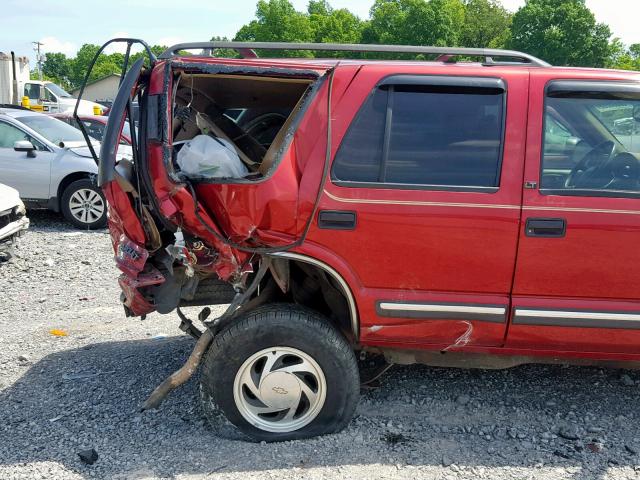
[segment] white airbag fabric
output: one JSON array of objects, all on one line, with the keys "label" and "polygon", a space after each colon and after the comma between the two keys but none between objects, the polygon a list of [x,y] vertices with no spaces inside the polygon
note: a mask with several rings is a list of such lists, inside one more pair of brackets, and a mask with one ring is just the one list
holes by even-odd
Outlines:
[{"label": "white airbag fabric", "polygon": [[206,135],[197,135],[183,145],[177,155],[177,163],[180,169],[186,176],[203,178],[240,178],[248,175],[248,170],[241,160],[234,147],[228,140],[217,137],[213,137]]}]

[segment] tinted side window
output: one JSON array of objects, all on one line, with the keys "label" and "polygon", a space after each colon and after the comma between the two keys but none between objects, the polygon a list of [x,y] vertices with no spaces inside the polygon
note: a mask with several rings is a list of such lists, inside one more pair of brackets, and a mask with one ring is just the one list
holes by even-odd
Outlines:
[{"label": "tinted side window", "polygon": [[501,143],[503,94],[465,93],[453,90],[449,92],[413,91],[396,87],[393,97],[390,143],[384,182],[432,185],[494,187],[498,186]]},{"label": "tinted side window", "polygon": [[361,108],[346,134],[336,155],[332,173],[335,179],[356,182],[377,182],[380,175],[387,103],[387,89],[376,89]]},{"label": "tinted side window", "polygon": [[13,126],[3,122],[0,122],[0,148],[8,148],[13,149],[16,141],[28,140],[29,139],[27,134],[19,129]]},{"label": "tinted side window", "polygon": [[617,94],[613,85],[611,92],[577,92],[563,91],[547,95],[545,106],[545,125],[542,163],[541,188],[556,194],[590,196],[624,196],[624,192],[640,192],[640,88],[636,94],[631,93]]},{"label": "tinted side window", "polygon": [[29,97],[30,100],[38,100],[40,97],[40,86],[39,84],[35,84],[27,83],[24,87],[24,95],[28,97]]},{"label": "tinted side window", "polygon": [[500,89],[438,86],[434,85],[390,85],[377,89],[364,106],[351,126],[336,156],[333,172],[333,180],[389,184],[452,187],[498,187],[503,133],[504,91]]}]

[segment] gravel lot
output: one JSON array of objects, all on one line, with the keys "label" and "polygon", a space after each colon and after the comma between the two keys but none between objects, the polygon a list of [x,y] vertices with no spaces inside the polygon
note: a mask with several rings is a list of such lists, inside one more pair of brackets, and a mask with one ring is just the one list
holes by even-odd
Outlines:
[{"label": "gravel lot", "polygon": [[[73,478],[207,478],[234,479],[257,478],[514,479],[640,479],[640,429],[638,408],[640,372],[556,366],[526,366],[504,371],[452,370],[419,366],[395,367],[382,379],[380,388],[364,391],[356,418],[343,433],[311,440],[267,445],[238,441],[223,420],[215,427],[205,424],[197,398],[197,382],[193,380],[172,394],[159,411],[139,414],[139,407],[150,391],[186,359],[194,341],[178,330],[176,315],[151,315],[144,321],[125,318],[118,301],[117,275],[107,232],[77,232],[52,214],[31,211],[32,229],[19,241],[17,258],[0,266],[1,315],[0,360],[0,479]],[[100,457],[94,465],[82,464],[77,451],[94,447]],[[63,330],[67,336],[52,335],[51,329]]]}]

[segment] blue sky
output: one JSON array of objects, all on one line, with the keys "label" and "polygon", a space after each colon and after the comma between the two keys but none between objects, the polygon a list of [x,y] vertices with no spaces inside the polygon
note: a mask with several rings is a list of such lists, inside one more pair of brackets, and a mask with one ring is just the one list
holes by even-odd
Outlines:
[{"label": "blue sky", "polygon": [[[245,23],[254,18],[256,0],[66,0],[39,0],[35,3],[22,0],[2,0],[2,11],[4,15],[0,32],[0,51],[8,52],[12,50],[17,54],[30,56],[33,67],[34,58],[31,42],[37,40],[43,42],[45,51],[61,51],[72,57],[83,43],[101,43],[115,36],[133,36],[141,38],[152,44],[171,44],[186,41],[204,41],[215,35],[231,37]],[[587,0],[587,4],[594,12],[598,20],[609,24],[615,35],[627,43],[640,43],[640,28],[636,25],[640,14],[640,0]],[[329,0],[336,9],[346,7],[362,18],[366,18],[373,0]],[[515,10],[523,4],[525,0],[503,0],[503,4],[510,10]],[[297,9],[304,10],[308,0],[292,0]]]}]

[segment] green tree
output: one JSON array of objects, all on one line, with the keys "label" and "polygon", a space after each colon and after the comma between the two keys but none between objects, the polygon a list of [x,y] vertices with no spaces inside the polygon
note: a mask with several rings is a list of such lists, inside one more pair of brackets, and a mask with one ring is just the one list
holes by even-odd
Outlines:
[{"label": "green tree", "polygon": [[[296,11],[292,4],[287,0],[259,0],[256,9],[256,19],[240,28],[234,39],[238,41],[306,42],[313,41],[313,31],[310,21],[309,16],[301,12]],[[311,56],[310,52],[282,51],[267,52],[263,51],[261,56]]]},{"label": "green tree", "polygon": [[320,43],[359,43],[361,38],[363,23],[358,17],[346,9],[333,9],[326,0],[310,0],[308,7],[308,14],[313,34],[313,41]]},{"label": "green tree", "polygon": [[526,4],[516,12],[513,18],[512,32],[510,44],[512,48],[530,53],[556,65],[603,67],[607,65],[612,54],[611,31],[607,25],[596,22],[595,17],[585,4],[585,0],[528,0]]},{"label": "green tree", "polygon": [[42,66],[43,75],[46,79],[50,80],[64,88],[68,88],[71,86],[69,80],[71,61],[62,53],[46,53]]},{"label": "green tree", "polygon": [[[216,57],[227,58],[240,58],[240,53],[233,49],[218,49],[211,52],[212,56]],[[215,42],[222,41],[226,42],[231,41],[227,37],[213,36],[210,41]]]},{"label": "green tree", "polygon": [[[81,85],[95,55],[98,51],[100,46],[91,44],[84,44],[79,50],[71,63],[69,79],[71,84],[75,87]],[[101,54],[98,58],[90,74],[89,81],[92,81],[107,76],[114,73],[120,73],[122,68],[123,54],[113,54],[109,55]]]},{"label": "green tree", "polygon": [[496,48],[504,48],[509,40],[512,18],[512,14],[504,8],[499,0],[466,0],[465,5],[465,21],[462,28],[460,46],[471,47]]},{"label": "green tree", "polygon": [[[67,58],[63,53],[47,53],[43,65],[43,73],[45,78],[54,82],[66,89],[71,90],[80,86],[84,80],[89,67],[100,46],[91,44],[84,44],[79,50],[74,58]],[[89,79],[91,81],[116,73],[121,74],[124,61],[124,54],[116,52],[109,54],[101,53],[94,66]],[[138,59],[142,57],[147,58],[146,50],[134,53],[130,56],[129,67]],[[158,45],[149,47],[156,56],[165,51],[167,47]],[[148,60],[144,62],[148,65]]]},{"label": "green tree", "polygon": [[[142,50],[130,55],[129,67],[131,65],[140,58],[145,58],[144,65],[149,66],[148,54],[147,54],[146,50]],[[150,49],[156,57],[163,53],[169,46],[155,45],[151,45]],[[119,63],[120,69],[117,73],[121,73],[122,63]],[[122,62],[124,61],[124,57],[122,57]]]},{"label": "green tree", "polygon": [[627,70],[640,70],[640,44],[632,44],[627,48],[619,39],[615,39],[612,43],[612,51],[613,51],[610,62],[608,63],[607,67]]},{"label": "green tree", "polygon": [[[322,43],[360,43],[363,24],[361,20],[347,9],[333,9],[326,0],[310,0],[306,12],[297,12],[289,0],[260,0],[257,4],[256,19],[243,26],[237,33],[234,40],[239,41],[313,42]],[[337,52],[292,51],[260,51],[261,56],[326,56],[341,57],[349,54]],[[229,52],[220,52],[224,56],[229,56]]]},{"label": "green tree", "polygon": [[464,6],[461,0],[376,0],[370,11],[370,19],[363,32],[363,40],[368,43],[420,45],[449,46],[459,45],[461,38],[465,15]]}]

